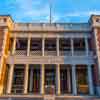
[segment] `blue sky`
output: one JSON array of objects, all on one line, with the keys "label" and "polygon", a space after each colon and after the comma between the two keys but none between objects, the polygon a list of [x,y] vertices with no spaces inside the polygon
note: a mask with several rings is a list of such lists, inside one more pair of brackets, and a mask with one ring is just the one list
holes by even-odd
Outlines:
[{"label": "blue sky", "polygon": [[[48,22],[49,20],[49,0],[0,0],[0,15],[9,14],[13,17],[14,21],[19,22]],[[52,4],[52,22],[87,22],[91,14],[95,14],[99,15],[100,13],[100,0],[51,0]]]}]

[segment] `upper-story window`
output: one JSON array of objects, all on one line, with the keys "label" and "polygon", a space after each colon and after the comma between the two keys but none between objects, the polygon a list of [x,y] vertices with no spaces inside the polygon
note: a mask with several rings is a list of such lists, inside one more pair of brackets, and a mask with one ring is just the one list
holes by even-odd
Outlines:
[{"label": "upper-story window", "polygon": [[7,19],[6,18],[3,19],[5,23],[6,21],[7,23]]},{"label": "upper-story window", "polygon": [[96,22],[99,22],[100,24],[100,19],[98,18],[97,17]]}]

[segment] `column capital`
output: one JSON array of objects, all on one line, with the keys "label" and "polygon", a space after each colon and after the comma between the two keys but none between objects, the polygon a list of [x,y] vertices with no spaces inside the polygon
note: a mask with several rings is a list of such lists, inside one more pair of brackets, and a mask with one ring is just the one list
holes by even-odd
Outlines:
[{"label": "column capital", "polygon": [[59,36],[58,34],[56,38],[60,38],[60,34]]},{"label": "column capital", "polygon": [[88,64],[88,67],[92,67],[92,65],[90,64]]},{"label": "column capital", "polygon": [[76,64],[72,64],[72,67],[76,67]]},{"label": "column capital", "polygon": [[32,38],[30,34],[28,37],[28,39],[31,39]]},{"label": "column capital", "polygon": [[5,33],[9,31],[9,30],[10,29],[6,28],[3,30]]}]

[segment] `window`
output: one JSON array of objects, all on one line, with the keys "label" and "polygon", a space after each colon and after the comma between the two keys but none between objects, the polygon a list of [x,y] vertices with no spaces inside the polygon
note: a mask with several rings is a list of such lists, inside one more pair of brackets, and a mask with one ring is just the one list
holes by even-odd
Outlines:
[{"label": "window", "polygon": [[8,19],[4,18],[4,22],[8,21],[6,20]]}]

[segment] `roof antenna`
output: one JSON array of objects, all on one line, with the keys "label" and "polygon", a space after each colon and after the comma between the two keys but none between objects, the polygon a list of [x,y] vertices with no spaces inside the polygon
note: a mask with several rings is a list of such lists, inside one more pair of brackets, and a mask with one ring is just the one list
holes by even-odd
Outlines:
[{"label": "roof antenna", "polygon": [[50,10],[49,14],[50,12],[49,17],[49,22],[51,25],[52,21],[52,4],[51,0],[49,0],[49,10]]}]

